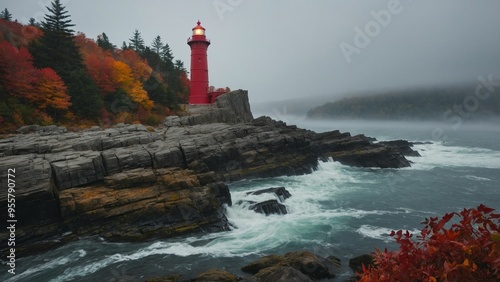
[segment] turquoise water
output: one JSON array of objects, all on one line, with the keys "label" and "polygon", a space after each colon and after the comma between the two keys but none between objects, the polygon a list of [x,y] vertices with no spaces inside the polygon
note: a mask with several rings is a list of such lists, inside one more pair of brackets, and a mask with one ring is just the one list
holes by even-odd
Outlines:
[{"label": "turquoise water", "polygon": [[[212,267],[226,269],[241,276],[240,267],[264,255],[307,249],[324,256],[333,255],[340,258],[345,266],[336,281],[342,281],[351,274],[346,266],[350,257],[371,252],[376,248],[396,248],[394,241],[387,235],[394,229],[406,229],[415,232],[422,227],[420,223],[424,218],[485,204],[496,209],[500,209],[500,127],[496,125],[481,126],[475,125],[463,126],[455,130],[442,124],[409,124],[370,122],[308,122],[301,119],[296,119],[287,122],[318,131],[338,129],[356,134],[363,133],[381,140],[406,139],[412,141],[430,141],[434,143],[414,146],[422,156],[409,158],[413,163],[412,168],[396,169],[370,169],[346,167],[334,162],[322,162],[317,171],[309,175],[264,179],[244,180],[230,185],[234,204],[243,199],[260,201],[273,198],[269,195],[247,196],[248,191],[276,186],[285,186],[293,196],[285,201],[289,214],[266,216],[249,211],[246,206],[236,204],[227,209],[227,215],[234,228],[227,232],[136,244],[126,243],[109,243],[96,238],[84,239],[45,254],[18,260],[16,277],[3,274],[0,279],[10,281],[140,281],[152,276],[159,276],[177,273],[186,274],[195,274]],[[432,133],[435,128],[443,128],[448,136],[445,140],[432,140]]]}]

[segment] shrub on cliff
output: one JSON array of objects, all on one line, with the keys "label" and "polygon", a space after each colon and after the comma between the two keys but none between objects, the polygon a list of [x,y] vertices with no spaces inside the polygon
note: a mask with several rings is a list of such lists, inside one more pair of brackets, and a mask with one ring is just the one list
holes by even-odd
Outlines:
[{"label": "shrub on cliff", "polygon": [[476,208],[470,209],[465,209],[459,213],[450,213],[439,219],[437,217],[428,219],[423,222],[424,226],[416,240],[412,239],[414,234],[400,230],[391,234],[399,245],[401,249],[392,252],[375,250],[375,267],[363,267],[362,273],[359,273],[360,281],[484,281],[500,281],[500,214],[493,213],[494,209],[481,205]]}]

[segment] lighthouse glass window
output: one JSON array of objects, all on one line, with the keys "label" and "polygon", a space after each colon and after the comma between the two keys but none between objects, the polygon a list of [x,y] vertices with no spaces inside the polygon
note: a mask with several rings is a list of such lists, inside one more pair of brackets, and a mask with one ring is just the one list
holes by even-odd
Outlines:
[{"label": "lighthouse glass window", "polygon": [[197,29],[194,29],[193,35],[205,35],[204,32],[204,30],[200,28],[195,28]]}]

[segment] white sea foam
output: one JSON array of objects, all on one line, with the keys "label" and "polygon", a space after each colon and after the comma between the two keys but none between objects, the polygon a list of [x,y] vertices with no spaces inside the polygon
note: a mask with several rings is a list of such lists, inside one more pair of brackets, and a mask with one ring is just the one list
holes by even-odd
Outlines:
[{"label": "white sea foam", "polygon": [[[365,237],[381,240],[387,243],[394,240],[390,235],[393,230],[393,229],[388,228],[369,225],[363,225],[357,229],[356,232],[361,235]],[[409,231],[411,232],[410,233],[414,235],[420,234],[420,230],[414,229]]]},{"label": "white sea foam", "polygon": [[77,250],[66,256],[55,259],[41,264],[31,268],[24,272],[17,274],[11,278],[6,280],[6,282],[22,281],[26,278],[36,274],[40,272],[45,271],[49,269],[52,269],[66,265],[79,260],[87,255],[87,252],[83,250]]},{"label": "white sea foam", "polygon": [[441,142],[435,142],[431,144],[427,144],[415,145],[414,148],[420,153],[422,157],[410,157],[409,159],[415,163],[411,167],[425,170],[437,167],[470,167],[485,168],[500,169],[500,151],[497,151],[483,148],[471,147],[451,146],[444,144]]},{"label": "white sea foam", "polygon": [[491,179],[483,177],[480,177],[472,175],[465,175],[464,178],[465,178],[476,181],[492,181]]},{"label": "white sea foam", "polygon": [[393,238],[389,236],[392,231],[392,229],[367,225],[363,225],[355,231],[357,232],[357,233],[365,237],[373,238],[374,239],[383,240],[384,242],[388,242],[393,241]]}]

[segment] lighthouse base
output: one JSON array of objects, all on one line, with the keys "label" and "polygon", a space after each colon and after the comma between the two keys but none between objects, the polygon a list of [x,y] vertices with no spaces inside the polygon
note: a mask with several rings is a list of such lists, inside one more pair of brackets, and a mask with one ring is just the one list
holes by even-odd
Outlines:
[{"label": "lighthouse base", "polygon": [[179,117],[175,116],[167,117],[164,123],[167,126],[192,125],[214,123],[230,123],[230,124],[246,122],[251,122],[253,119],[248,96],[248,91],[240,89],[217,96],[212,104],[203,104],[187,105],[186,110],[190,115]]}]

